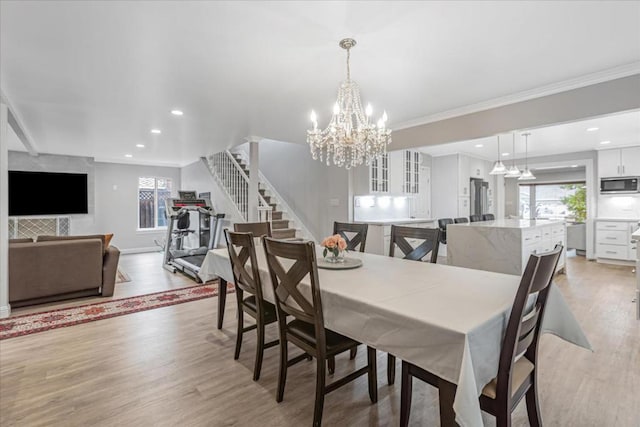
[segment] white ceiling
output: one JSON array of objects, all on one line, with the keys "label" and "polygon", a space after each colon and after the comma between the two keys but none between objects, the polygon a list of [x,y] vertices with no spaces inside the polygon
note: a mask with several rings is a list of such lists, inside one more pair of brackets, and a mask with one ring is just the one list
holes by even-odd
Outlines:
[{"label": "white ceiling", "polygon": [[[339,84],[345,73],[345,54],[336,44],[342,37],[354,37],[358,42],[352,53],[352,76],[361,86],[363,100],[387,111],[392,126],[441,112],[640,61],[640,2],[589,2],[567,1],[543,2],[390,2],[241,2],[161,1],[149,2],[11,1],[0,1],[0,86],[21,117],[39,152],[94,156],[98,160],[164,164],[185,164],[202,155],[242,142],[249,134],[293,142],[304,142],[310,109],[315,108],[321,125],[326,124]],[[168,114],[173,107],[185,111],[182,118]],[[161,128],[161,136],[150,135],[150,128]],[[135,155],[130,161],[124,158],[125,152]],[[134,148],[137,143],[146,144],[144,149]]]},{"label": "white ceiling", "polygon": [[[525,138],[521,135],[525,132],[529,132],[528,153],[529,157],[545,156],[584,151],[606,149],[640,144],[640,111],[633,111],[614,115],[570,123],[528,130],[517,130],[512,133],[500,134],[500,152],[502,161],[513,159],[513,135],[515,135],[515,159],[521,159],[525,157]],[[498,147],[497,136],[472,140],[424,147],[418,149],[433,156],[440,156],[458,153],[470,155],[488,160],[495,161],[498,154]],[[600,143],[608,140],[607,144]],[[598,130],[586,131],[594,128]]]}]

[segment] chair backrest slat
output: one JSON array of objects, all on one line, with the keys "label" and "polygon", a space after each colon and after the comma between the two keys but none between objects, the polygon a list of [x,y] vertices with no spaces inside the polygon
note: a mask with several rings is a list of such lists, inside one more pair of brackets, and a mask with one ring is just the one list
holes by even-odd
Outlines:
[{"label": "chair backrest slat", "polygon": [[[498,399],[511,399],[511,375],[516,356],[526,357],[529,361],[535,364],[537,357],[538,342],[540,335],[540,326],[543,318],[550,287],[559,259],[563,249],[562,245],[556,245],[555,249],[547,253],[531,255],[524,272],[513,304],[502,346],[498,371],[496,393]],[[531,299],[535,299],[535,304],[529,312],[525,313],[526,307],[531,305]]]},{"label": "chair backrest slat", "polygon": [[478,214],[474,214],[469,216],[469,221],[472,222],[477,222],[482,221],[482,216]]},{"label": "chair backrest slat", "polygon": [[[392,225],[390,241],[389,256],[393,257],[395,254],[395,249],[396,245],[404,255],[404,259],[420,261],[431,252],[429,262],[436,263],[438,254],[439,244],[439,229],[397,226]],[[423,240],[423,242],[414,248],[406,239],[414,239]]]},{"label": "chair backrest slat", "polygon": [[[347,250],[354,251],[359,246],[359,252],[365,252],[366,240],[368,228],[368,224],[360,224],[350,223],[334,222],[333,230],[333,234],[338,234],[345,239],[347,246]],[[346,234],[350,232],[351,238]]]},{"label": "chair backrest slat", "polygon": [[268,222],[255,222],[251,223],[234,223],[234,232],[248,232],[253,233],[254,237],[259,237],[264,236],[271,237],[271,224]]},{"label": "chair backrest slat", "polygon": [[[255,250],[254,237],[252,233],[244,233],[232,232],[227,229],[224,231],[235,283],[240,289],[255,295],[262,301],[262,291]],[[248,267],[248,262],[252,264]]]},{"label": "chair backrest slat", "polygon": [[[324,334],[324,323],[318,282],[317,263],[315,253],[315,246],[313,242],[292,242],[282,241],[270,238],[264,238],[263,243],[275,297],[279,320],[285,313],[301,320],[316,325],[316,332]],[[299,288],[302,281],[308,274],[310,278],[311,286],[311,300]],[[283,262],[288,265],[293,262],[291,267],[285,268]],[[322,325],[322,331],[319,331],[317,325]]]},{"label": "chair backrest slat", "polygon": [[455,224],[466,223],[470,222],[469,221],[469,219],[465,217],[458,217],[460,218],[455,218],[454,221]]}]

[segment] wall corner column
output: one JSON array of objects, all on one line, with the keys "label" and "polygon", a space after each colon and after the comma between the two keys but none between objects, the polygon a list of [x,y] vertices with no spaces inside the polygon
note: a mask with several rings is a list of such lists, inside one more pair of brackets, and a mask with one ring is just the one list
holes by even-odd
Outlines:
[{"label": "wall corner column", "polygon": [[0,103],[0,318],[8,317],[11,311],[9,301],[8,251],[8,242],[9,238],[8,231],[8,107],[4,103]]}]

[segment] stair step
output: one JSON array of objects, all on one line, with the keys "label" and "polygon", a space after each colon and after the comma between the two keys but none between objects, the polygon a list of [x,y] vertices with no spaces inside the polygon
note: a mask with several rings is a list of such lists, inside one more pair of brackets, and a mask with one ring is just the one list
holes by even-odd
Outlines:
[{"label": "stair step", "polygon": [[272,218],[272,228],[273,230],[278,229],[287,229],[289,226],[289,220],[282,219],[278,220],[273,220]]},{"label": "stair step", "polygon": [[271,200],[271,196],[264,196],[263,194],[263,198],[267,204],[269,204]]},{"label": "stair step", "polygon": [[269,207],[270,206],[274,209],[272,210],[276,210],[277,206],[277,204],[273,203],[269,203]]},{"label": "stair step", "polygon": [[272,211],[272,220],[281,220],[283,216],[283,212],[281,211]]},{"label": "stair step", "polygon": [[282,239],[295,238],[296,236],[296,229],[288,228],[286,229],[272,229],[272,237],[278,239]]}]

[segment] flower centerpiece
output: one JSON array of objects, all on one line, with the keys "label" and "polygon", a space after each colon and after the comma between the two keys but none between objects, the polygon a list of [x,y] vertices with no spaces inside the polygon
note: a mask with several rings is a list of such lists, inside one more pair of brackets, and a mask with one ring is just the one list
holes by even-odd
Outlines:
[{"label": "flower centerpiece", "polygon": [[344,238],[339,235],[340,234],[337,234],[327,237],[321,242],[321,246],[325,249],[323,251],[323,256],[327,262],[337,263],[344,262],[344,254],[347,250],[347,244]]}]

